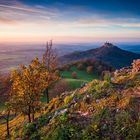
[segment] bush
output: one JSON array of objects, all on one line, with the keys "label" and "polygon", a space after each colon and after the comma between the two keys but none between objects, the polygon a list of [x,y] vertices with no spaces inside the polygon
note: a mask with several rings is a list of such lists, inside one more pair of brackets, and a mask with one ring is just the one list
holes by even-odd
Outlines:
[{"label": "bush", "polygon": [[100,139],[99,134],[98,126],[96,125],[92,126],[88,126],[85,130],[84,129],[82,134],[83,140],[93,140],[91,139],[95,140],[99,140]]},{"label": "bush", "polygon": [[111,73],[107,71],[104,73],[103,80],[110,82],[111,82]]},{"label": "bush", "polygon": [[48,138],[45,139],[52,140],[69,140],[70,138],[68,132],[68,130],[64,127],[62,126],[58,126],[53,132],[54,133],[46,137]]},{"label": "bush", "polygon": [[72,72],[72,78],[77,79],[77,73],[76,72]]},{"label": "bush", "polygon": [[44,115],[43,115],[38,119],[37,123],[38,127],[41,127],[45,125],[49,122],[48,116]]},{"label": "bush", "polygon": [[78,71],[79,70],[83,70],[84,67],[82,63],[79,63],[77,66]]},{"label": "bush", "polygon": [[92,85],[90,89],[88,91],[89,93],[93,93],[94,94],[94,98],[97,99],[103,98],[105,96],[109,96],[112,92],[112,84],[110,82],[104,81],[100,82],[102,81],[98,81],[94,80],[92,83]]},{"label": "bush", "polygon": [[55,73],[56,76],[60,77],[61,75],[59,70],[56,70]]},{"label": "bush", "polygon": [[36,133],[34,133],[30,136],[30,140],[40,140],[40,136],[37,131]]},{"label": "bush", "polygon": [[27,123],[29,124],[25,125],[23,132],[24,132],[24,135],[30,135],[36,131],[36,124],[34,123]]},{"label": "bush", "polygon": [[100,64],[97,68],[98,74],[100,74],[104,71],[104,67],[101,65]]},{"label": "bush", "polygon": [[57,82],[51,90],[50,92],[51,94],[50,93],[51,97],[55,97],[60,95],[62,93],[66,91],[70,91],[70,87],[67,81],[63,80],[61,80]]},{"label": "bush", "polygon": [[[61,121],[61,124],[57,125],[54,131],[48,135],[47,135],[46,139],[49,140],[82,140],[81,137],[81,135],[79,136],[78,132],[78,128],[72,124],[68,122],[64,122],[62,123]],[[77,138],[79,138],[80,136],[80,139]]]},{"label": "bush", "polygon": [[64,100],[64,103],[67,104],[71,102],[73,98],[72,96],[66,96]]},{"label": "bush", "polygon": [[87,69],[87,73],[91,74],[92,72],[93,74],[93,66],[88,66]]},{"label": "bush", "polygon": [[23,132],[23,140],[30,139],[31,140],[35,140],[40,139],[40,136],[37,130],[37,129],[36,125],[37,127],[36,123],[29,123],[24,127]]},{"label": "bush", "polygon": [[70,65],[64,65],[63,70],[68,71],[70,71],[71,68]]}]

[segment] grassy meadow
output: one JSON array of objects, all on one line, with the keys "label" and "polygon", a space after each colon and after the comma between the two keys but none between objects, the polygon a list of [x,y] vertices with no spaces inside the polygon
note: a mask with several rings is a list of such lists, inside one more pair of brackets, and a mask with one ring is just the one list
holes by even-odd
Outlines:
[{"label": "grassy meadow", "polygon": [[[69,84],[72,89],[74,89],[79,88],[82,83],[86,83],[92,81],[94,79],[99,79],[99,76],[96,71],[91,74],[87,73],[86,70],[87,69],[79,70],[75,67],[77,66],[72,66],[70,70],[68,71],[62,71],[61,74],[62,79],[66,80]],[[76,72],[77,74],[77,79],[72,78],[72,72]]]}]

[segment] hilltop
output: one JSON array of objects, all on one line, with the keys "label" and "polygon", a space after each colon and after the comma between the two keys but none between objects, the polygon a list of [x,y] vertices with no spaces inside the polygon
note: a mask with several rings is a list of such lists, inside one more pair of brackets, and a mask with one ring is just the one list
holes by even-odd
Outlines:
[{"label": "hilltop", "polygon": [[134,59],[138,59],[140,58],[140,54],[135,53],[120,49],[120,48],[112,44],[107,42],[108,43],[106,43],[102,46],[98,48],[95,49],[91,49],[86,51],[75,52],[65,55],[61,57],[60,58],[60,62],[64,63],[68,63],[70,62],[82,60],[89,59],[95,59],[100,60],[114,67],[115,68],[120,68],[125,67],[130,65]]}]

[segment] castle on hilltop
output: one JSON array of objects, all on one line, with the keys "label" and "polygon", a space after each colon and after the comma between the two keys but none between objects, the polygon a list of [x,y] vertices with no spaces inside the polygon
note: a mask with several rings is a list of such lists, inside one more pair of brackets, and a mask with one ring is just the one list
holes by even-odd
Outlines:
[{"label": "castle on hilltop", "polygon": [[105,42],[103,46],[105,47],[109,47],[107,48],[112,47],[115,45],[111,44],[113,43]]}]

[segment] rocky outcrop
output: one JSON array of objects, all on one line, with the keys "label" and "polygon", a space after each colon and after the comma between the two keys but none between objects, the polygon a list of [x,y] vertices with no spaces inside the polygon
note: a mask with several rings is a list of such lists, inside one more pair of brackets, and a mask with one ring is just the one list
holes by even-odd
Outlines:
[{"label": "rocky outcrop", "polygon": [[132,72],[140,72],[140,59],[136,59],[138,60],[134,60],[132,64]]}]

